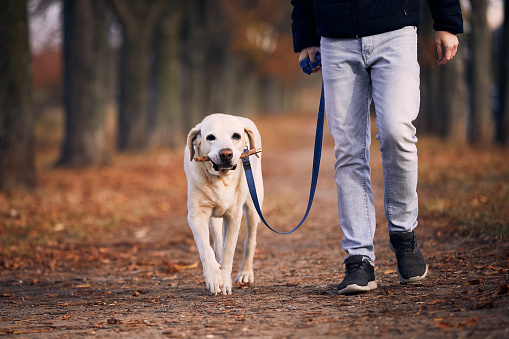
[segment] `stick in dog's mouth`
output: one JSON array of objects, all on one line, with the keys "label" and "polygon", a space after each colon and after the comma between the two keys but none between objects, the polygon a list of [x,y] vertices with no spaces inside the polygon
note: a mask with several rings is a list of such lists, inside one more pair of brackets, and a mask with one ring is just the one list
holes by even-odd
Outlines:
[{"label": "stick in dog's mouth", "polygon": [[[254,149],[251,149],[242,153],[240,157],[243,159],[245,159],[251,155],[256,154],[262,152],[262,148],[258,148]],[[207,156],[201,156],[197,157],[193,157],[196,162],[202,162],[211,161],[211,159]],[[216,166],[218,166],[214,164],[215,163],[212,163]]]}]

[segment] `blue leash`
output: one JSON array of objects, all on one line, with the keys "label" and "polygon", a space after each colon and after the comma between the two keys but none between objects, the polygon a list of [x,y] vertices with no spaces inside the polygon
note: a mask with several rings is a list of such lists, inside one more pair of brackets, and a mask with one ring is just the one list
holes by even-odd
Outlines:
[{"label": "blue leash", "polygon": [[[242,160],[251,197],[256,210],[264,224],[272,231],[279,234],[289,234],[297,230],[305,221],[310,211],[313,201],[317,183],[320,165],[322,146],[323,139],[324,113],[325,109],[324,88],[322,83],[321,95],[318,114],[314,148],[313,165],[311,184],[307,209],[304,216],[298,225],[290,231],[286,232],[280,232],[274,229],[268,224],[263,216],[258,199],[250,162],[248,157]],[[320,65],[321,60],[319,52],[317,52],[316,61],[311,63],[308,58],[302,60],[299,64],[303,70],[308,75],[312,73],[312,69]]]}]

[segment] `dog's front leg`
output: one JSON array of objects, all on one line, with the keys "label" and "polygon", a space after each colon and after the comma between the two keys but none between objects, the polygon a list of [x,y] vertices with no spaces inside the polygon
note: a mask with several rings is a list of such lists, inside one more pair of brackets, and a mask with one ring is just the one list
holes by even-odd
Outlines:
[{"label": "dog's front leg", "polygon": [[243,261],[235,281],[240,284],[246,285],[254,282],[253,261],[255,253],[256,245],[256,236],[258,224],[260,219],[250,198],[243,207],[246,222],[247,230],[247,235],[244,244]]},{"label": "dog's front leg", "polygon": [[193,233],[194,238],[198,248],[200,257],[202,264],[207,289],[211,294],[216,295],[223,289],[223,281],[220,266],[216,260],[214,252],[210,245],[209,236],[209,224],[208,226],[209,216],[202,214],[195,214],[197,215],[190,214],[188,217],[188,221]]},{"label": "dog's front leg", "polygon": [[241,219],[242,214],[238,211],[224,216],[224,235],[223,256],[221,262],[221,271],[222,275],[223,283],[222,293],[226,295],[232,294],[232,280],[231,275],[232,269],[233,259],[238,237],[240,227]]},{"label": "dog's front leg", "polygon": [[215,255],[217,262],[220,262],[222,258],[223,244],[223,219],[221,218],[211,218],[210,221],[210,229],[213,237],[214,245],[214,249]]}]

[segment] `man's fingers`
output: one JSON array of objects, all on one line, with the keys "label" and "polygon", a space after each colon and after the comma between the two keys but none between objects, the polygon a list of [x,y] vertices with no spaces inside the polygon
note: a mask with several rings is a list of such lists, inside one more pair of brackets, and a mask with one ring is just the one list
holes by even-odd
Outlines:
[{"label": "man's fingers", "polygon": [[457,38],[454,34],[444,31],[437,31],[435,35],[436,47],[437,48],[438,62],[437,60],[438,65],[444,65],[456,55],[459,42]]},{"label": "man's fingers", "polygon": [[437,42],[436,46],[437,48],[438,63],[440,64],[443,59],[443,53],[442,44],[441,42]]},{"label": "man's fingers", "polygon": [[442,57],[441,58],[439,53],[439,56],[438,65],[443,65],[445,64],[453,58],[456,54],[457,50],[457,46],[441,46],[443,45],[441,44],[438,45],[443,47],[439,48],[440,49],[442,53]]},{"label": "man's fingers", "polygon": [[299,62],[303,60],[308,57],[309,57],[310,61],[312,62],[316,61],[316,57],[317,47],[309,47],[301,50],[299,57]]},{"label": "man's fingers", "polygon": [[444,58],[446,62],[452,59],[453,54],[452,49],[452,47],[450,46],[445,46],[444,51],[445,51],[444,56]]}]

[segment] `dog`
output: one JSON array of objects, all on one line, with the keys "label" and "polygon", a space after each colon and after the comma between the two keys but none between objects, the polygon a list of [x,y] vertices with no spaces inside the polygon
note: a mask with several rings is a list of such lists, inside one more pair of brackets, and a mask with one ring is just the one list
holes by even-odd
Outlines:
[{"label": "dog", "polygon": [[[217,113],[206,117],[189,132],[185,152],[184,167],[188,184],[188,222],[198,248],[207,290],[212,295],[222,294],[229,296],[232,292],[232,264],[243,214],[245,215],[247,230],[242,263],[235,281],[240,284],[246,285],[254,282],[253,261],[256,245],[256,236],[258,224],[260,220],[250,196],[240,155],[247,149],[261,148],[261,137],[255,124],[247,118]],[[250,160],[260,205],[263,201],[263,184],[261,166],[261,156],[256,153]],[[211,161],[199,162],[194,160],[194,156],[207,156]],[[212,234],[214,244],[212,249],[209,238],[209,227]]]}]

